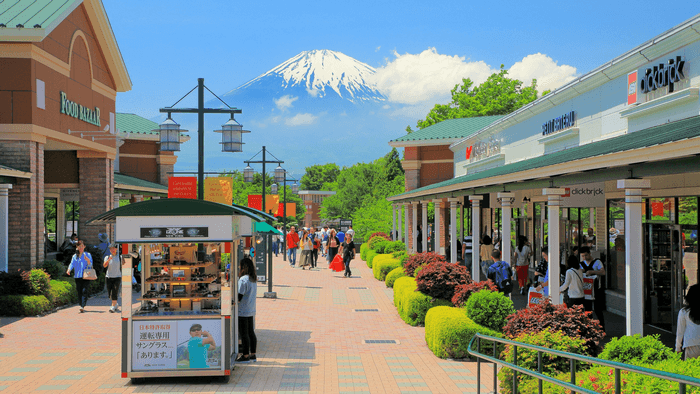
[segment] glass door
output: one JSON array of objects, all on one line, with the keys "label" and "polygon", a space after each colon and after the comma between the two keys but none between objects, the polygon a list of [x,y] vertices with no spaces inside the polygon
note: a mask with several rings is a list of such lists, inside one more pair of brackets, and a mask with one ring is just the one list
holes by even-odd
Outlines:
[{"label": "glass door", "polygon": [[646,295],[645,307],[647,323],[657,328],[670,332],[674,332],[678,313],[682,304],[683,275],[681,237],[680,226],[671,224],[650,224],[646,224],[645,231]]}]

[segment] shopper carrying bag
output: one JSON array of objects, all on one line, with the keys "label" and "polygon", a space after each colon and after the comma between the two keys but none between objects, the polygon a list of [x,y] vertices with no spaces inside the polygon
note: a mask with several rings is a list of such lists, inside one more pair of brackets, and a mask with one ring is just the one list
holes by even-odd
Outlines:
[{"label": "shopper carrying bag", "polygon": [[[92,268],[93,264],[92,257],[89,253],[85,252],[85,244],[83,240],[78,240],[76,246],[76,252],[73,256],[70,264],[66,272],[67,275],[71,275],[71,271],[73,271],[79,303],[80,303],[80,313],[84,312],[88,297],[87,287],[89,282],[84,278],[94,276],[94,280],[96,277],[95,272]],[[86,272],[86,271],[91,269],[92,273]]]}]

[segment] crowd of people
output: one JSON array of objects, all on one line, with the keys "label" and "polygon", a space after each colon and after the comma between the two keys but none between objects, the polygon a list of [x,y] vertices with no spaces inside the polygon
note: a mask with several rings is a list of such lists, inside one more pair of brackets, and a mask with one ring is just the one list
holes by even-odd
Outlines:
[{"label": "crowd of people", "polygon": [[[344,277],[351,277],[350,262],[354,258],[355,248],[353,240],[355,233],[351,225],[346,232],[327,226],[317,228],[313,227],[301,227],[291,226],[286,235],[279,235],[273,238],[273,252],[277,257],[281,251],[288,254],[287,255],[290,266],[304,269],[317,268],[319,256],[326,261],[329,267],[338,254],[344,263]],[[282,245],[286,245],[286,251],[282,251]],[[282,231],[282,227],[278,227],[278,231]]]}]

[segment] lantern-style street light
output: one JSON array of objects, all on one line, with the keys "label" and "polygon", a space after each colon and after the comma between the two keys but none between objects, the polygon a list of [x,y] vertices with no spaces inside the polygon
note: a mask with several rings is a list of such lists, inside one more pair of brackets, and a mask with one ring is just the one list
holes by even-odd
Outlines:
[{"label": "lantern-style street light", "polygon": [[[286,186],[287,180],[294,180],[295,182],[291,187],[291,191],[296,194],[298,190],[297,180],[292,178],[288,179],[287,176],[287,171],[281,168],[281,166],[275,170],[277,176],[277,171],[278,169],[282,170],[278,173],[282,174],[283,192],[283,261],[286,261],[286,244],[287,226],[286,203],[287,205],[286,194]],[[276,181],[280,178],[275,177]]]},{"label": "lantern-style street light", "polygon": [[152,130],[154,132],[158,132],[160,135],[160,150],[169,152],[180,151],[180,134],[188,131],[180,129],[180,125],[175,122],[171,117],[169,113],[167,118],[164,122],[160,124],[158,129]]},{"label": "lantern-style street light", "polygon": [[215,130],[213,132],[222,133],[222,152],[242,152],[242,133],[249,133],[251,131],[243,130],[243,126],[234,119],[234,115],[231,113],[231,119],[223,125],[221,130]]}]

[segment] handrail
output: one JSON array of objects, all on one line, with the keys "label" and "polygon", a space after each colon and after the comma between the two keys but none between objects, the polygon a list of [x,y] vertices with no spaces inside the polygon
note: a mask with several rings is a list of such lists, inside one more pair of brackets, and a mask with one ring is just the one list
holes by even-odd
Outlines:
[{"label": "handrail", "polygon": [[[700,379],[688,376],[656,370],[648,368],[576,354],[491,336],[475,333],[468,346],[468,352],[477,358],[477,393],[480,393],[480,359],[485,359],[494,363],[494,392],[496,392],[496,363],[514,370],[513,379],[513,393],[517,394],[517,371],[539,379],[539,393],[542,393],[542,380],[546,381],[580,393],[594,393],[596,392],[575,385],[575,361],[579,361],[614,368],[615,372],[615,392],[620,394],[621,386],[620,370],[622,370],[673,381],[679,383],[679,393],[685,394],[687,385],[700,386]],[[570,359],[571,384],[542,374],[542,352]],[[538,351],[538,372],[532,371],[517,365],[517,347]],[[509,363],[496,357],[496,343],[513,345],[514,363]],[[481,339],[488,340],[493,342],[494,353],[493,357],[481,353]],[[473,345],[476,340],[477,350],[473,350]]]}]

